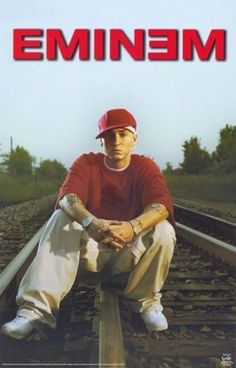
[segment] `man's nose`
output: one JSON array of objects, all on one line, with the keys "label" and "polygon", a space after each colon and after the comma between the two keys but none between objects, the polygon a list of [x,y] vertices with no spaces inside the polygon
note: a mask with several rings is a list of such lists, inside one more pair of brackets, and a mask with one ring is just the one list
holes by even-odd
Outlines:
[{"label": "man's nose", "polygon": [[114,144],[116,144],[116,145],[120,143],[120,136],[117,134],[115,134],[114,137]]}]

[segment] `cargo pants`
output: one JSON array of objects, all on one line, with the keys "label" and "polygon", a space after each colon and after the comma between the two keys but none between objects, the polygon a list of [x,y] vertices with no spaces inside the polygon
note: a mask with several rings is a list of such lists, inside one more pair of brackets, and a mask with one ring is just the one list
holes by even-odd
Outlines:
[{"label": "cargo pants", "polygon": [[84,275],[88,275],[86,280],[81,281],[90,283],[89,275],[95,276],[96,280],[109,281],[120,276],[125,273],[128,275],[124,295],[133,310],[141,313],[146,310],[162,310],[160,291],[167,276],[175,244],[175,231],[171,224],[166,220],[138,236],[135,241],[118,252],[111,248],[99,246],[97,242],[91,238],[78,222],[74,221],[62,210],[58,209],[53,214],[46,226],[41,238],[36,256],[23,278],[19,288],[16,300],[19,308],[17,314],[26,318],[34,324],[36,328],[41,325],[49,326],[53,330],[56,326],[56,321],[61,301],[70,290],[76,278],[78,268],[85,271]]}]

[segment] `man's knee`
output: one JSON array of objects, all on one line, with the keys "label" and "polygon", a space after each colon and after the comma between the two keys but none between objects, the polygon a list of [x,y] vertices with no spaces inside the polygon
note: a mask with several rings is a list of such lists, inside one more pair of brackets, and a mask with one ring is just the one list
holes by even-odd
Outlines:
[{"label": "man's knee", "polygon": [[165,247],[166,250],[167,248],[172,251],[175,245],[176,241],[176,236],[175,231],[172,225],[166,220],[164,220],[157,225],[155,230],[154,237],[157,241],[159,246]]},{"label": "man's knee", "polygon": [[56,223],[66,223],[72,220],[70,218],[62,209],[58,209],[54,211],[50,219],[51,220],[52,220]]},{"label": "man's knee", "polygon": [[74,221],[63,211],[63,210],[59,209],[54,212],[49,220],[41,237],[39,247],[40,249],[45,248],[45,249],[50,245],[50,251],[56,253],[60,249],[65,249],[69,252],[78,251],[80,241],[82,232],[82,228],[80,224]]},{"label": "man's knee", "polygon": [[82,226],[77,222],[72,219],[61,209],[56,209],[58,210],[55,210],[51,217],[49,221],[49,223],[54,223],[52,224],[61,227],[65,227],[66,225],[73,226],[74,229],[82,230]]}]

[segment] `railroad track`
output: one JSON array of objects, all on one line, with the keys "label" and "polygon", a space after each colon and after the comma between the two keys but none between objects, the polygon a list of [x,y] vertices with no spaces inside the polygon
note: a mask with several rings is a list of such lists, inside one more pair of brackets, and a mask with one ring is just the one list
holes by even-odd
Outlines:
[{"label": "railroad track", "polygon": [[3,270],[13,258],[25,245],[33,236],[36,232],[45,222],[52,212],[55,205],[56,195],[50,195],[40,199],[32,200],[8,207],[4,208],[0,210],[0,274]]},{"label": "railroad track", "polygon": [[175,211],[175,215],[178,222],[185,225],[223,241],[229,244],[236,245],[236,224],[221,219],[198,211],[194,210],[175,204],[174,207]]},{"label": "railroad track", "polygon": [[[221,239],[211,243],[212,237],[208,236],[207,242],[203,241],[196,230],[192,232],[178,224],[178,241],[167,281],[163,289],[163,300],[164,310],[169,322],[169,329],[161,333],[149,335],[139,316],[128,311],[121,290],[109,284],[99,286],[95,289],[79,286],[76,281],[71,291],[62,304],[58,322],[58,328],[48,341],[38,341],[20,342],[1,337],[0,351],[2,355],[1,362],[15,365],[19,363],[30,365],[51,364],[58,366],[68,364],[107,367],[122,366],[130,368],[205,368],[227,367],[226,359],[230,367],[236,361],[235,352],[236,309],[235,304],[236,297],[235,290],[236,282],[234,274],[235,258],[235,249],[232,245],[228,247]],[[15,306],[12,301],[16,288],[29,261],[27,253],[36,248],[41,229],[34,239],[30,241],[24,249],[25,255],[19,254],[17,267],[14,259],[0,276],[1,311],[3,320],[14,317]],[[201,244],[202,248],[207,243],[205,251],[195,246]],[[215,242],[219,248],[224,245],[223,250],[217,252]]]}]

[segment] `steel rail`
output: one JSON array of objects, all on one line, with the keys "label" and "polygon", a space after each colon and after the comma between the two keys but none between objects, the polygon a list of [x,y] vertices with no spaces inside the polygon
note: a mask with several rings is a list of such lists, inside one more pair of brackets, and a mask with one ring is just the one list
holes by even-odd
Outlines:
[{"label": "steel rail", "polygon": [[123,340],[120,317],[117,295],[115,290],[114,290],[104,288],[100,290],[101,316],[99,326],[99,367],[102,368],[106,366],[111,367],[126,367]]},{"label": "steel rail", "polygon": [[180,209],[189,213],[191,213],[194,215],[208,219],[211,219],[217,223],[221,223],[225,225],[225,226],[229,226],[231,228],[236,228],[236,224],[226,220],[220,218],[209,214],[203,213],[205,212],[198,211],[182,206],[175,203],[174,202],[174,206],[176,209]]},{"label": "steel rail", "polygon": [[0,275],[0,296],[3,295],[3,294],[11,282],[16,276],[19,271],[23,266],[30,256],[37,245],[39,241],[44,229],[46,225],[43,225],[24,247],[15,257],[2,272]]},{"label": "steel rail", "polygon": [[[101,314],[99,318],[98,328],[99,332],[99,367],[101,368],[106,366],[113,367],[126,367],[121,325],[116,291],[106,287],[106,285],[101,285],[99,300]],[[236,266],[236,248],[231,245],[183,225],[177,222],[177,235],[205,250],[219,257],[226,262],[230,263],[231,265]],[[33,237],[0,275],[0,296],[4,293],[8,286],[15,277],[30,255],[37,245],[44,229],[46,225],[44,225]]]},{"label": "steel rail", "polygon": [[[125,358],[122,333],[118,303],[116,292],[114,290],[108,289],[102,285],[97,290],[99,289],[99,301],[101,314],[99,320],[99,367],[109,366],[110,367],[125,367]],[[9,286],[32,254],[36,247],[44,230],[46,225],[43,225],[25,246],[15,257],[3,271],[0,275],[0,299],[3,297]]]},{"label": "steel rail", "polygon": [[177,235],[181,237],[199,247],[204,250],[209,252],[220,258],[224,261],[231,264],[231,265],[236,266],[236,248],[230,244],[229,244],[205,234],[201,232],[179,223],[177,223]]},{"label": "steel rail", "polygon": [[180,205],[174,204],[175,212],[178,222],[178,215],[183,216],[184,218],[188,216],[188,219],[196,221],[197,226],[199,224],[207,226],[209,229],[214,230],[212,231],[217,230],[217,232],[221,232],[228,235],[232,240],[233,243],[236,242],[236,224],[219,218],[202,212],[191,209],[185,207]]}]

